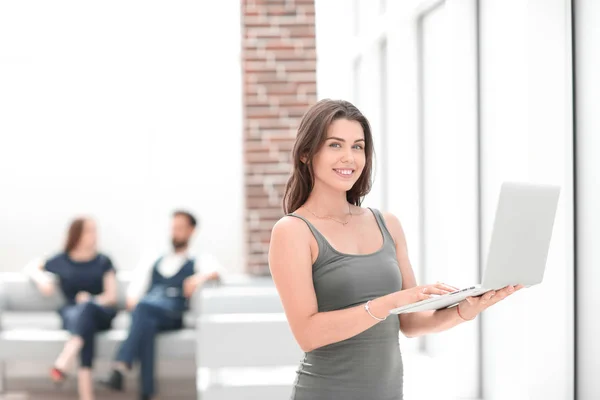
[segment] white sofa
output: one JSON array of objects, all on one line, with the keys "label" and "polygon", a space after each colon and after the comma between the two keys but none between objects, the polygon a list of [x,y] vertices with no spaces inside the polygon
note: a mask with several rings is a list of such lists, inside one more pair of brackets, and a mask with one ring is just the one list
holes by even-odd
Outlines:
[{"label": "white sofa", "polygon": [[[184,330],[161,334],[157,341],[157,359],[173,361],[183,360],[195,362],[198,394],[202,400],[241,399],[277,399],[289,397],[297,366],[303,355],[292,335],[275,288],[270,277],[240,276],[226,276],[219,284],[208,284],[193,296],[191,310],[184,317]],[[0,378],[1,392],[8,388],[4,373],[13,361],[42,361],[49,365],[59,352],[68,336],[67,332],[61,329],[61,321],[56,311],[63,302],[62,296],[43,297],[26,277],[20,274],[0,273]],[[119,273],[117,277],[119,284],[119,312],[111,330],[98,334],[96,341],[96,360],[111,360],[120,342],[124,339],[129,322],[129,313],[124,310],[124,294],[129,280],[127,274]]]},{"label": "white sofa", "polygon": [[[60,318],[56,310],[65,302],[61,294],[56,294],[50,297],[42,296],[31,281],[24,274],[12,273],[0,274],[0,383],[2,392],[7,389],[6,370],[12,361],[41,361],[51,363],[59,353],[68,337],[68,332],[62,329]],[[199,295],[194,297],[191,309],[184,317],[184,329],[160,334],[157,340],[157,357],[161,359],[174,360],[195,360],[197,337],[195,329]],[[126,274],[119,274],[117,279],[119,296],[118,304],[119,312],[112,325],[112,329],[98,334],[96,338],[96,347],[95,358],[109,360],[113,358],[120,344],[125,338],[130,321],[130,313],[125,310],[125,291],[129,280]]]}]

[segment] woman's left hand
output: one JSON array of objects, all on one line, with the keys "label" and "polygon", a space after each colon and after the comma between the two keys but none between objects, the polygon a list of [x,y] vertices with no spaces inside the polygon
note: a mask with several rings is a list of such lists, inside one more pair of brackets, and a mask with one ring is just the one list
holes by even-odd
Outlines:
[{"label": "woman's left hand", "polygon": [[463,319],[468,320],[474,319],[479,313],[516,292],[525,287],[522,285],[518,285],[516,286],[508,286],[497,291],[489,291],[478,297],[468,297],[457,306],[459,314]]}]

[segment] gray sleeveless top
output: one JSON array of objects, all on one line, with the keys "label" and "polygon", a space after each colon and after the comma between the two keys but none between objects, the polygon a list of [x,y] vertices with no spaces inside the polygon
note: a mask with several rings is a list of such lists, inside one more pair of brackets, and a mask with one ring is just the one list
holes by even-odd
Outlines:
[{"label": "gray sleeveless top", "polygon": [[[399,344],[399,321],[397,316],[393,315],[354,337],[316,349],[306,354],[298,370],[291,397],[292,400],[342,400],[403,400],[403,367]],[[363,304],[369,300],[401,290],[402,280],[397,261],[394,242],[379,211],[374,209],[369,209],[374,215],[383,237],[383,246],[374,253],[362,255],[353,255],[341,253],[332,247],[325,238],[307,219],[295,214],[288,214],[305,221],[316,239],[319,251],[318,257],[312,267],[313,282],[318,304],[318,311],[323,312],[344,309]]]}]

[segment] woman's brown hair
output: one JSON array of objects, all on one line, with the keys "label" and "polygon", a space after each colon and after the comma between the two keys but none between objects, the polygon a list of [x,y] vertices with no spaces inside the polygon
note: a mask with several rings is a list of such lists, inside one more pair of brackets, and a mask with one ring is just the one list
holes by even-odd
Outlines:
[{"label": "woman's brown hair", "polygon": [[371,171],[372,173],[373,144],[370,126],[368,121],[358,109],[348,101],[325,99],[318,102],[307,111],[301,120],[296,140],[292,152],[292,173],[286,184],[283,200],[283,207],[286,214],[295,211],[306,202],[314,186],[314,172],[312,162],[314,156],[320,149],[327,137],[328,128],[334,120],[343,119],[359,122],[363,128],[365,143],[365,166],[359,179],[347,193],[347,199],[349,203],[359,206],[365,195],[369,193],[372,185]]},{"label": "woman's brown hair", "polygon": [[83,232],[84,226],[86,219],[84,218],[77,218],[71,222],[70,226],[69,226],[67,238],[64,250],[67,253],[71,252],[78,244],[81,238]]}]

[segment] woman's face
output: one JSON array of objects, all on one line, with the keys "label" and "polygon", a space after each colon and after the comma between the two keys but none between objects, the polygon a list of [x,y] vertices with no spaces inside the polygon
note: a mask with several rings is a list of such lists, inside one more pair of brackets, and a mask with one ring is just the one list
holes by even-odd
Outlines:
[{"label": "woman's face", "polygon": [[365,165],[366,159],[364,133],[361,124],[357,121],[342,119],[337,119],[328,128],[326,141],[315,155],[313,159],[313,168],[315,176],[315,185],[320,184],[325,185],[339,191],[349,191],[360,177]]},{"label": "woman's face", "polygon": [[86,219],[83,226],[83,230],[79,242],[77,246],[81,249],[96,249],[97,243],[97,234],[96,223],[90,219]]}]

